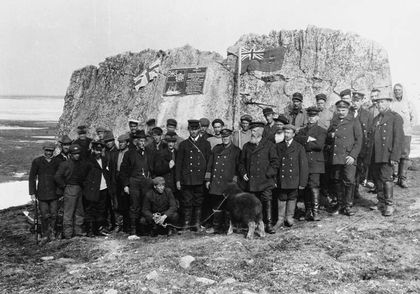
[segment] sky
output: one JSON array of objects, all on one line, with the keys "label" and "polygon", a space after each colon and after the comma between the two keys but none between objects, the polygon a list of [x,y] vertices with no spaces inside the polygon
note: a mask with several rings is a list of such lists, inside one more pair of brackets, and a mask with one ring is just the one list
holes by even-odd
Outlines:
[{"label": "sky", "polygon": [[308,25],[312,25],[356,33],[361,36],[378,42],[388,51],[393,82],[399,82],[420,89],[420,82],[417,82],[417,72],[420,67],[418,55],[420,51],[420,1],[358,0],[325,0],[253,1],[243,0],[239,1],[215,0],[207,1],[189,0],[131,1],[89,0],[55,1],[43,0],[32,1],[12,0],[1,0],[0,5],[0,95],[57,95],[64,96],[73,71],[87,65],[97,65],[107,57],[128,51],[137,52],[149,48],[164,50],[189,44],[197,49],[215,51],[225,56],[227,48],[237,41],[241,35],[249,33],[268,34],[271,30],[292,29],[305,29]]}]

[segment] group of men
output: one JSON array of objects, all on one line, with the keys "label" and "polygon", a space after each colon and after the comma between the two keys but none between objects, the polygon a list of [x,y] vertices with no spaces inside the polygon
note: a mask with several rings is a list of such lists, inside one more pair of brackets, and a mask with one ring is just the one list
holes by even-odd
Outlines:
[{"label": "group of men", "polygon": [[165,133],[153,119],[146,122],[146,130],[140,129],[140,121],[129,119],[130,131],[117,137],[118,147],[112,132],[100,126],[96,129],[97,139],[88,138],[86,126],[78,126],[78,138],[73,141],[66,134],[59,140],[60,152],[54,156],[55,144],[44,146],[44,155],[33,160],[29,178],[29,194],[38,200],[41,213],[43,235],[46,241],[56,237],[58,199],[64,197],[63,237],[105,235],[114,230],[123,231],[134,237],[147,233],[155,235],[167,224],[167,234],[175,233],[176,229],[200,231],[203,217],[210,215],[207,232],[221,233],[224,227],[223,206],[225,202],[224,190],[229,183],[236,182],[241,189],[255,194],[262,203],[265,228],[268,233],[274,233],[282,226],[293,226],[297,213],[297,201],[304,201],[304,218],[308,221],[319,221],[321,201],[333,215],[339,213],[349,216],[354,214],[353,206],[354,198],[359,196],[359,184],[366,179],[375,182],[378,204],[371,208],[380,210],[385,217],[394,213],[393,191],[394,181],[403,188],[407,187],[407,173],[412,123],[414,116],[407,100],[403,98],[403,87],[397,83],[394,87],[394,98],[383,96],[377,88],[371,91],[372,106],[364,106],[364,94],[347,90],[340,92],[340,100],[326,109],[327,96],[321,93],[315,96],[315,105],[303,110],[303,95],[297,92],[293,94],[291,104],[279,116],[270,108],[262,109],[266,122],[256,121],[248,114],[241,116],[239,130],[233,131],[225,127],[223,120],[217,118],[211,122],[213,133],[209,132],[210,122],[207,118],[188,120],[189,138],[183,139],[176,133],[177,120],[168,118]]}]

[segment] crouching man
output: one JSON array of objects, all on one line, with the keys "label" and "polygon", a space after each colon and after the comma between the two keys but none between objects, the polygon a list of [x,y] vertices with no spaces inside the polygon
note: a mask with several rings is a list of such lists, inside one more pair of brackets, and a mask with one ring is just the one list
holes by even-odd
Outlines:
[{"label": "crouching man", "polygon": [[[172,224],[177,224],[178,220],[178,217],[176,201],[171,189],[165,187],[165,181],[163,177],[157,177],[153,179],[153,189],[147,191],[143,202],[141,224],[147,226],[146,230],[151,230],[151,236],[157,236],[159,232],[160,226],[161,226],[167,223]],[[168,235],[172,235],[172,233],[176,232],[174,228],[169,226],[167,231]]]}]

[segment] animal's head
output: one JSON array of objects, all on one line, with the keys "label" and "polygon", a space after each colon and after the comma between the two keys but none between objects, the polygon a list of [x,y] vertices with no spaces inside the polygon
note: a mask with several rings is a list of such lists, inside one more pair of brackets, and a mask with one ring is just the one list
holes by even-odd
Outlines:
[{"label": "animal's head", "polygon": [[238,194],[239,193],[243,192],[235,182],[231,182],[227,184],[226,188],[223,192],[223,196],[224,195],[227,197]]}]

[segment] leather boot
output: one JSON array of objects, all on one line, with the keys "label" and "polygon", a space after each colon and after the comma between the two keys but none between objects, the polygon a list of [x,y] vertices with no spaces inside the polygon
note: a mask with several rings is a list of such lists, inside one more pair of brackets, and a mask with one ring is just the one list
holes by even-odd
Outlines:
[{"label": "leather boot", "polygon": [[94,237],[94,230],[93,226],[94,226],[93,222],[88,222],[90,221],[86,222],[86,231],[87,237]]},{"label": "leather boot", "polygon": [[319,221],[321,220],[319,215],[320,199],[320,189],[318,188],[311,188],[312,206],[312,216],[314,221]]},{"label": "leather boot", "polygon": [[222,227],[223,225],[223,221],[222,223],[223,217],[223,211],[221,210],[214,210],[213,218],[212,227],[207,230],[206,229],[206,233],[213,234],[221,234],[223,231]]},{"label": "leather boot", "polygon": [[194,210],[194,231],[198,231],[197,232],[201,231],[201,208],[199,207],[195,207]]},{"label": "leather boot", "polygon": [[378,181],[377,181],[375,185],[376,189],[377,199],[378,201],[376,205],[370,207],[371,210],[378,210],[382,212],[385,206],[384,191],[384,186],[382,182]]},{"label": "leather boot", "polygon": [[137,220],[135,219],[130,219],[130,235],[137,235]]},{"label": "leather boot", "polygon": [[337,200],[337,203],[331,208],[331,212],[333,215],[337,215],[340,209],[341,210],[342,210],[344,206],[344,198],[343,185],[341,181],[334,181],[334,193]]},{"label": "leather boot", "polygon": [[342,211],[343,214],[349,216],[351,216],[355,214],[355,213],[352,209],[353,203],[353,199],[354,185],[347,185],[349,186],[345,186],[344,197],[344,207]]},{"label": "leather boot", "polygon": [[304,197],[305,215],[305,220],[308,221],[313,221],[312,206],[312,198],[311,191],[307,187],[304,191]]},{"label": "leather boot", "polygon": [[400,159],[398,174],[399,180],[398,184],[399,184],[401,188],[408,188],[407,177],[407,173],[408,169],[409,161],[408,159]]},{"label": "leather boot", "polygon": [[270,234],[274,234],[276,232],[273,230],[272,221],[272,211],[271,200],[268,200],[264,202],[263,207],[263,214],[265,214],[265,218],[267,222],[265,226],[265,231]]},{"label": "leather boot", "polygon": [[294,200],[287,200],[286,205],[286,225],[290,227],[294,225],[294,219],[293,217],[295,212],[296,204],[297,200],[296,199]]},{"label": "leather boot", "polygon": [[394,212],[393,199],[393,183],[391,182],[385,182],[384,185],[384,195],[385,205],[385,209],[383,213],[384,216],[392,216],[393,212]]},{"label": "leather boot", "polygon": [[191,212],[191,208],[186,208],[183,210],[184,218],[184,222],[182,231],[185,232],[189,230],[190,228]]},{"label": "leather boot", "polygon": [[273,229],[276,231],[280,229],[284,224],[285,219],[286,207],[286,201],[281,201],[279,198],[278,203],[278,218],[277,222],[274,227]]}]

